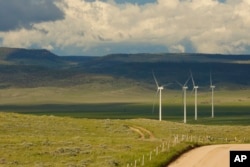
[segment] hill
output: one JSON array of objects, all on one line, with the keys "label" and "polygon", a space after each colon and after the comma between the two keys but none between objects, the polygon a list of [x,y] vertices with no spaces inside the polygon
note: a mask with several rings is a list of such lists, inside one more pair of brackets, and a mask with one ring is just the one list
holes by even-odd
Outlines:
[{"label": "hill", "polygon": [[76,119],[65,117],[24,115],[0,112],[0,122],[1,128],[0,135],[1,139],[0,160],[0,166],[78,166],[101,167],[121,167],[130,165],[128,166],[134,166],[136,159],[138,167],[144,158],[145,166],[152,167],[163,166],[183,152],[197,146],[206,144],[229,143],[249,143],[250,139],[248,135],[250,132],[249,126],[219,126],[189,125],[178,123],[165,121],[161,122],[155,120],[141,119],[121,120],[99,119]]},{"label": "hill", "polygon": [[[9,87],[30,87],[53,86],[66,86],[79,85],[92,82],[99,83],[108,82],[103,78],[110,77],[114,79],[107,81],[116,84],[115,80],[121,78],[129,82],[133,81],[134,84],[153,85],[152,71],[154,71],[160,83],[166,84],[170,82],[175,83],[176,80],[183,82],[188,78],[190,69],[192,70],[195,80],[200,86],[205,86],[209,85],[210,71],[212,74],[214,83],[221,88],[247,88],[250,84],[250,55],[230,55],[208,54],[182,54],[162,53],[150,54],[146,53],[136,54],[115,54],[99,57],[77,56],[58,56],[46,50],[33,50],[14,48],[0,48],[0,87],[4,88]],[[179,86],[173,83],[170,88],[176,88]]]},{"label": "hill", "polygon": [[[120,77],[129,78],[141,83],[155,84],[153,82],[152,71],[154,71],[160,83],[164,84],[169,83],[174,83],[177,81],[184,82],[190,74],[191,70],[197,83],[202,86],[206,86],[210,84],[210,71],[212,74],[214,82],[221,87],[229,87],[233,85],[237,87],[248,87],[250,83],[250,75],[248,71],[250,70],[250,55],[223,55],[201,54],[174,54],[166,53],[164,54],[115,54],[97,58],[91,61],[83,63],[78,67],[89,73],[93,73],[109,75]],[[176,88],[177,84],[173,84],[170,88]]]},{"label": "hill", "polygon": [[14,65],[30,65],[34,66],[34,65],[38,66],[55,67],[62,65],[65,63],[60,57],[52,53],[47,50],[43,49],[30,49],[12,48],[11,48],[4,47],[0,48],[0,60],[1,64]]}]

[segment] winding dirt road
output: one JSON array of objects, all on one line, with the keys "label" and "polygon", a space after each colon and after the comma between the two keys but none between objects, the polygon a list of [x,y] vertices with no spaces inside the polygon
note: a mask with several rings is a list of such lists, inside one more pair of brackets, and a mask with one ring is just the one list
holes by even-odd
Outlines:
[{"label": "winding dirt road", "polygon": [[168,166],[169,167],[229,167],[229,151],[232,150],[250,150],[250,144],[226,144],[224,145],[213,145],[200,147],[190,151],[184,154],[175,161]]},{"label": "winding dirt road", "polygon": [[146,129],[141,127],[135,126],[129,126],[130,129],[135,132],[139,134],[141,140],[142,139],[148,139],[152,140],[156,138],[154,137],[153,133]]}]

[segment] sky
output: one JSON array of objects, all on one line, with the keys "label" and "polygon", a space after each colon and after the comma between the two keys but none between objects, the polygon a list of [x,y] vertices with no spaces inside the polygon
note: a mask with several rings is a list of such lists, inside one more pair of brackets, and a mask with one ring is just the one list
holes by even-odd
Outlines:
[{"label": "sky", "polygon": [[179,53],[244,54],[250,54],[250,0],[0,0],[0,47],[11,47],[41,49],[47,49],[58,55],[75,55],[100,56],[115,53],[160,53],[164,52]]}]

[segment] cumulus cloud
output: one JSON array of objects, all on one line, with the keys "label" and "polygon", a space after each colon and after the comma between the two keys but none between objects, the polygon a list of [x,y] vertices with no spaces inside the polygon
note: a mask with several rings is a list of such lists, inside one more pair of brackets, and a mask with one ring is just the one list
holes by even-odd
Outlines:
[{"label": "cumulus cloud", "polygon": [[[137,52],[144,52],[141,50],[150,51],[144,46],[148,46],[153,52],[165,51],[174,52],[192,52],[215,53],[249,53],[250,37],[248,31],[250,27],[250,0],[228,0],[224,1],[212,0],[159,0],[154,3],[137,4],[127,3],[118,3],[113,0],[98,1],[86,0],[60,0],[51,2],[55,8],[63,12],[63,19],[54,18],[37,22],[33,22],[30,30],[25,27],[6,32],[0,32],[0,38],[2,38],[1,46],[9,46],[28,47],[37,46],[71,54],[103,55],[113,52]],[[48,3],[49,1],[42,1]]]}]

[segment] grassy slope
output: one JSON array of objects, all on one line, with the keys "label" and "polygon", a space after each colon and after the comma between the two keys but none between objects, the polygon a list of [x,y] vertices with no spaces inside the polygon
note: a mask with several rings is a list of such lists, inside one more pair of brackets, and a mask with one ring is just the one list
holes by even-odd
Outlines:
[{"label": "grassy slope", "polygon": [[[0,154],[0,164],[4,166],[88,166],[99,167],[124,166],[128,163],[132,162],[143,155],[147,155],[151,151],[163,141],[167,141],[171,138],[173,134],[180,134],[202,136],[210,136],[217,139],[222,138],[235,139],[239,140],[230,142],[241,142],[245,136],[244,142],[250,142],[246,135],[250,133],[250,126],[221,126],[187,125],[171,122],[159,122],[155,120],[140,119],[124,120],[113,120],[77,119],[64,117],[23,115],[7,113],[0,113],[0,143],[1,147]],[[163,161],[176,150],[187,148],[189,144],[182,143],[173,148],[168,154],[162,153],[158,158],[154,158],[149,166],[155,166]],[[139,134],[129,129],[129,126],[140,127],[144,128],[151,132],[154,138],[150,139],[146,136],[145,140],[140,138]]]},{"label": "grassy slope", "polygon": [[[192,123],[186,125],[182,124],[182,95],[181,91],[164,90],[163,95],[163,116],[164,120],[170,120],[175,122],[169,122],[165,121],[160,123],[156,120],[158,118],[157,105],[156,106],[156,111],[152,114],[152,105],[155,93],[154,88],[147,89],[137,85],[131,84],[129,87],[127,83],[121,88],[109,83],[99,84],[98,83],[65,88],[53,87],[27,88],[18,88],[4,89],[0,90],[0,135],[1,140],[0,161],[0,166],[82,166],[86,165],[95,167],[102,166],[125,166],[144,155],[145,156],[163,141],[167,141],[173,138],[173,134],[181,134],[199,136],[211,136],[216,139],[227,138],[232,142],[236,138],[236,142],[246,142],[250,142],[246,135],[250,132],[249,124],[249,90],[235,91],[231,92],[221,90],[216,92],[215,96],[216,110],[216,119],[209,118],[210,114],[209,104],[210,98],[210,93],[206,91],[199,93],[199,121],[193,121],[193,106],[194,98],[190,91],[188,94],[188,123]],[[170,152],[161,154],[151,162],[148,166],[153,166],[169,161],[172,157],[196,143],[184,143],[171,148]],[[147,133],[145,139],[141,139],[140,135],[128,127],[141,127],[148,130],[153,134],[154,138],[150,139]],[[9,112],[30,113],[40,115],[38,118],[37,116],[13,114]],[[226,142],[223,140],[215,140],[214,142]],[[66,117],[57,117],[49,115],[68,116]],[[215,126],[211,124],[220,124],[220,126]],[[82,119],[70,118],[70,117],[77,117]],[[211,126],[201,125],[201,124],[209,124]],[[235,126],[243,124],[245,126]],[[106,118],[115,118],[110,120]],[[223,124],[232,125],[227,126]]]}]

